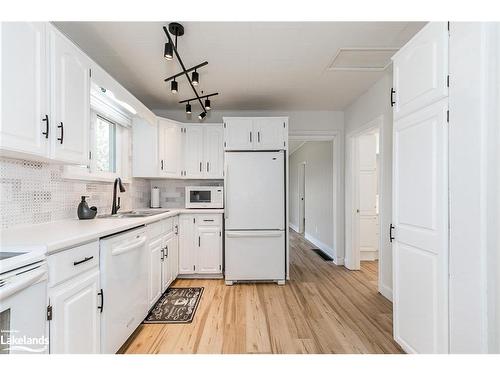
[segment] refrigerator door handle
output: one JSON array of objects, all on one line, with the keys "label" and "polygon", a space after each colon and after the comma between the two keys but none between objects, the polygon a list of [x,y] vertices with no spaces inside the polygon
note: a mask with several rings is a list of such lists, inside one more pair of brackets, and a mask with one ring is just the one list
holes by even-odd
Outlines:
[{"label": "refrigerator door handle", "polygon": [[228,207],[227,194],[229,182],[229,177],[228,172],[229,168],[228,164],[225,164],[224,167],[224,178],[225,176],[224,182],[225,184],[223,193],[224,195],[224,215],[225,219],[228,219],[229,218],[228,211],[229,213]]}]

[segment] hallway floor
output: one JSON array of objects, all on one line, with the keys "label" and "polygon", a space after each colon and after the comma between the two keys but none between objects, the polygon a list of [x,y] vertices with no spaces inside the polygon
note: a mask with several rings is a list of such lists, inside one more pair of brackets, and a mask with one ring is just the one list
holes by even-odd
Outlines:
[{"label": "hallway floor", "polygon": [[284,287],[276,284],[239,284],[229,287],[225,285],[223,280],[176,280],[174,287],[201,286],[206,288],[192,324],[142,324],[120,351],[130,353],[402,353],[401,349],[392,338],[392,303],[377,292],[377,262],[362,262],[361,271],[351,271],[327,262],[311,250],[314,246],[297,233],[290,231],[290,279]]}]

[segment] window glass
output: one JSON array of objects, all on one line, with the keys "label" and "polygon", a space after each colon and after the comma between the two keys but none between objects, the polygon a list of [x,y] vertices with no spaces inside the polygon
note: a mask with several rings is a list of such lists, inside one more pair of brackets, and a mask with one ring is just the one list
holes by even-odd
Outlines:
[{"label": "window glass", "polygon": [[96,171],[101,172],[116,172],[116,124],[113,123],[98,115],[97,114],[94,130],[94,153],[93,157],[95,164]]}]

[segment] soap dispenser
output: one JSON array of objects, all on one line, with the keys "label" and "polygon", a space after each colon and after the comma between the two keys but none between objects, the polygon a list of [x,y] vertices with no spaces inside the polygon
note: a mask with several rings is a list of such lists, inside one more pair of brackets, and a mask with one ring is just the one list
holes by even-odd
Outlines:
[{"label": "soap dispenser", "polygon": [[81,201],[78,206],[77,212],[79,220],[91,219],[95,218],[95,217],[97,213],[97,207],[93,206],[89,208],[88,204],[85,199],[89,196],[81,196]]}]

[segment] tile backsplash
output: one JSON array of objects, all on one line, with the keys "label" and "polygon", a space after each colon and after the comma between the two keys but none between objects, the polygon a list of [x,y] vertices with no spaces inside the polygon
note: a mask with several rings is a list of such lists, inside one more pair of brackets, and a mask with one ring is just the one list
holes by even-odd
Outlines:
[{"label": "tile backsplash", "polygon": [[162,208],[185,208],[185,186],[223,186],[223,180],[181,180],[169,179],[167,180],[151,180],[151,187],[157,186],[160,190],[160,204]]},{"label": "tile backsplash", "polygon": [[[0,158],[0,220],[2,229],[20,225],[27,225],[77,217],[77,207],[83,194],[89,196],[87,200],[90,206],[96,206],[99,214],[111,212],[113,183],[90,182],[62,179],[63,166],[16,159]],[[132,179],[131,183],[125,185],[126,193],[120,193],[122,210],[149,206],[150,200],[150,181],[142,179]]]}]

